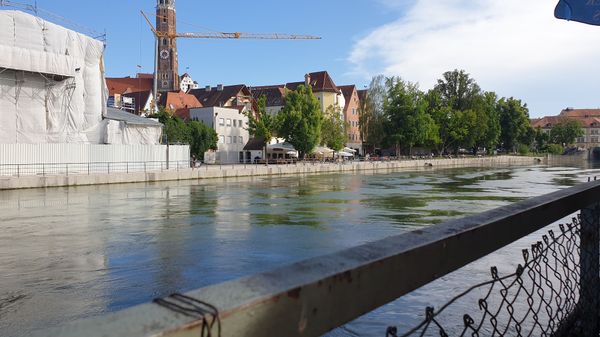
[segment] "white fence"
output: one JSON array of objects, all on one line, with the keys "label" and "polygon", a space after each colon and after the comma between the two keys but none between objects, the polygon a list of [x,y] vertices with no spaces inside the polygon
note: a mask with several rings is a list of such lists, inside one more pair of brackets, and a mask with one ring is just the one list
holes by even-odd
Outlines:
[{"label": "white fence", "polygon": [[184,168],[189,167],[190,149],[188,145],[119,145],[75,144],[0,144],[0,176],[76,174],[153,171]]}]

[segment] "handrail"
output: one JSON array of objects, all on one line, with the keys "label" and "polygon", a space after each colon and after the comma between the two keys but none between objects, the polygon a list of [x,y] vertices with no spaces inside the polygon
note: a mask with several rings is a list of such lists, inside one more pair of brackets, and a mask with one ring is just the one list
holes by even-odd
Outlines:
[{"label": "handrail", "polygon": [[[212,304],[218,312],[221,330],[217,335],[217,324],[212,331],[214,336],[319,336],[418,288],[434,280],[577,211],[600,201],[600,181],[595,181],[460,219],[451,220],[442,224],[387,238],[331,254],[306,260],[259,274],[199,289],[185,294],[191,298]],[[84,320],[40,333],[33,336],[128,336],[132,337],[151,336],[199,336],[203,320],[180,313],[176,313],[156,304],[145,304],[103,317]]]}]

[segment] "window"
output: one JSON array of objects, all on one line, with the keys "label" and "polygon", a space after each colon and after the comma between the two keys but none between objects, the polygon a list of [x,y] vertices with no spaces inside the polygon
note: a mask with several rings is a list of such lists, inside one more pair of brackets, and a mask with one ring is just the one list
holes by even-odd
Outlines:
[{"label": "window", "polygon": [[228,118],[227,120],[227,124],[226,125],[230,127],[232,123],[232,120]]},{"label": "window", "polygon": [[352,110],[352,114],[355,115],[356,114],[356,110],[354,107]]},{"label": "window", "polygon": [[233,127],[237,127],[237,120],[234,119],[233,122]]},{"label": "window", "polygon": [[596,135],[595,137],[591,137],[591,143],[596,143],[598,142],[598,138]]},{"label": "window", "polygon": [[241,136],[239,136],[239,142],[240,144],[244,144],[243,139],[243,137]]},{"label": "window", "polygon": [[166,46],[167,44],[168,43],[166,38],[163,38],[163,46]]},{"label": "window", "polygon": [[225,144],[225,136],[221,135],[219,137],[219,143],[224,144]]},{"label": "window", "polygon": [[233,144],[237,144],[237,137],[235,136],[233,136]]},{"label": "window", "polygon": [[242,120],[239,120],[239,127],[243,127],[243,123]]},{"label": "window", "polygon": [[222,125],[226,125],[225,124],[224,118],[220,118],[219,121],[219,125],[224,126]]},{"label": "window", "polygon": [[227,140],[227,144],[231,144],[232,142],[232,136],[228,136]]}]

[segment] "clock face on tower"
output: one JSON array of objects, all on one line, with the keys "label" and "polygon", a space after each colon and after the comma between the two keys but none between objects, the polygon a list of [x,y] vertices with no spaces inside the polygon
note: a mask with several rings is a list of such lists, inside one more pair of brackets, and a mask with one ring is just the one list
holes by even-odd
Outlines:
[{"label": "clock face on tower", "polygon": [[169,51],[165,49],[162,49],[160,53],[160,57],[163,59],[168,59],[169,57]]}]

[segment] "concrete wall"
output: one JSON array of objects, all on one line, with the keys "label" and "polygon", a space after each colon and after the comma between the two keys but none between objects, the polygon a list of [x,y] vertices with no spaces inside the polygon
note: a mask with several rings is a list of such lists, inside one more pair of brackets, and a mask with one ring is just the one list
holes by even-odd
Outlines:
[{"label": "concrete wall", "polygon": [[485,167],[531,165],[545,163],[543,158],[507,156],[499,156],[495,157],[442,159],[405,161],[375,162],[353,162],[337,164],[303,163],[291,165],[206,165],[195,169],[173,170],[161,172],[135,173],[123,173],[59,176],[0,177],[0,190],[11,189],[51,187],[143,182],[220,178],[262,176],[268,176],[346,172],[355,172],[373,170],[392,170],[403,169],[412,170],[427,169],[439,167]]}]

